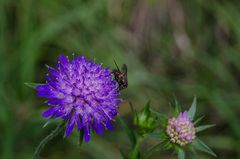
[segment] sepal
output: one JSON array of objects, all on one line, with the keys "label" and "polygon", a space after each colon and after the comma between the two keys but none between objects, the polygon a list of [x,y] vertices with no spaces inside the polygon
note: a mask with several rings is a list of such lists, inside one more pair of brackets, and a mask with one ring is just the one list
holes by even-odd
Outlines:
[{"label": "sepal", "polygon": [[215,157],[217,157],[217,156],[205,143],[201,140],[197,138],[197,139],[194,140],[191,145],[197,150],[207,153]]},{"label": "sepal", "polygon": [[185,151],[183,149],[179,148],[177,148],[177,151],[178,159],[185,159]]},{"label": "sepal", "polygon": [[217,125],[213,124],[209,124],[211,125],[204,125],[196,127],[196,132],[200,132],[205,130],[209,128],[211,128]]},{"label": "sepal", "polygon": [[136,112],[134,118],[134,125],[137,126],[137,127],[139,131],[137,132],[141,135],[142,135],[152,132],[157,126],[157,117],[154,115],[153,114],[150,109],[150,101],[147,102],[147,103],[140,112]]},{"label": "sepal", "polygon": [[27,85],[26,86],[36,89],[37,86],[43,85],[45,84],[39,83],[31,83],[33,82],[29,83],[27,82],[23,84]]},{"label": "sepal", "polygon": [[189,110],[188,109],[188,114],[189,118],[193,121],[196,111],[197,102],[197,98],[195,96],[192,103],[192,104]]}]

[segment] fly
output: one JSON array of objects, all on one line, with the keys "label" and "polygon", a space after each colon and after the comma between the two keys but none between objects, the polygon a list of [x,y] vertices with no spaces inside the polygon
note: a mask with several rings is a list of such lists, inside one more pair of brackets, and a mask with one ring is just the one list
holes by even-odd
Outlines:
[{"label": "fly", "polygon": [[122,67],[121,71],[116,63],[115,59],[114,62],[117,68],[113,70],[114,77],[117,83],[118,83],[119,89],[120,90],[127,88],[128,84],[127,73],[127,65],[125,64],[122,65]]}]

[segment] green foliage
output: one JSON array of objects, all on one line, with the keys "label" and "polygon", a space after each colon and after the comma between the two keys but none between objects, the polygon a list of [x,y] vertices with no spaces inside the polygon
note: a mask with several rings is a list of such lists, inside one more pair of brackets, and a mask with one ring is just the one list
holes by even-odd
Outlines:
[{"label": "green foliage", "polygon": [[189,116],[191,120],[193,120],[196,112],[197,99],[198,98],[194,97],[192,104],[189,110],[188,111],[188,116]]},{"label": "green foliage", "polygon": [[177,116],[181,111],[181,107],[178,101],[175,99],[175,116]]},{"label": "green foliage", "polygon": [[118,122],[126,133],[130,141],[132,148],[135,147],[135,146],[137,142],[136,136],[135,135],[132,129],[128,127],[127,123],[120,117],[117,118]]},{"label": "green foliage", "polygon": [[192,144],[193,147],[198,150],[201,151],[205,152],[215,157],[217,157],[215,153],[201,140],[199,139],[195,139]]},{"label": "green foliage", "polygon": [[[150,148],[147,151],[144,155],[143,158],[145,157],[147,158],[151,156],[149,155],[153,155],[153,153],[158,151],[161,150],[171,149],[175,152],[177,153],[178,159],[185,159],[185,151],[189,151],[190,150],[196,157],[196,150],[200,150],[201,151],[206,152],[216,156],[214,152],[205,144],[199,138],[191,140],[193,141],[184,146],[180,144],[173,143],[170,141],[170,137],[165,133],[166,128],[168,125],[168,123],[165,123],[165,125],[161,125],[160,128],[162,130],[156,130],[153,132],[146,135],[149,137],[155,137],[159,138],[159,143],[156,145]],[[202,118],[203,120],[203,117],[198,118],[195,122],[193,120],[196,113],[197,106],[196,97],[195,96],[193,102],[188,112],[189,119],[190,117],[192,121],[195,125],[196,124],[201,121]],[[203,125],[196,127],[195,126],[196,130],[195,135],[198,136],[198,132],[205,130],[214,126],[216,126],[213,124],[211,125]],[[181,110],[180,104],[175,100],[175,115],[177,116],[182,112],[178,110]],[[163,148],[158,148],[160,144],[162,147]],[[162,143],[162,142],[164,143],[163,146]]]},{"label": "green foliage", "polygon": [[38,86],[43,84],[37,83],[23,83],[29,87],[34,88],[34,89]]},{"label": "green foliage", "polygon": [[148,133],[153,131],[157,126],[158,125],[157,121],[157,117],[150,111],[150,102],[149,100],[143,108],[142,108],[141,112],[137,112],[133,110],[135,110],[132,105],[131,107],[134,117],[134,123],[137,128],[140,135],[144,135]]},{"label": "green foliage", "polygon": [[123,159],[128,159],[128,158],[122,150],[120,148],[120,152]]},{"label": "green foliage", "polygon": [[202,116],[198,118],[194,121],[194,125],[196,125],[206,116]]},{"label": "green foliage", "polygon": [[62,121],[51,133],[42,140],[34,152],[34,153],[32,158],[35,159],[40,159],[41,157],[41,153],[45,146],[54,138],[62,132],[65,127],[66,123],[66,121]]},{"label": "green foliage", "polygon": [[157,130],[148,134],[147,135],[147,136],[154,137],[155,137],[162,141],[166,139],[167,137],[164,131],[165,130],[161,130],[157,131]]},{"label": "green foliage", "polygon": [[196,127],[196,131],[197,133],[205,130],[209,128],[211,128],[217,125],[213,124],[210,124],[212,125],[203,125]]},{"label": "green foliage", "polygon": [[185,153],[183,149],[179,148],[178,148],[177,152],[178,156],[178,159],[185,159]]},{"label": "green foliage", "polygon": [[44,123],[43,128],[47,127],[48,125],[55,121],[55,118],[51,117],[52,118],[49,118],[45,124]]},{"label": "green foliage", "polygon": [[160,142],[148,149],[147,152],[145,152],[144,156],[143,154],[143,159],[147,159],[155,153],[159,151],[163,151],[164,149],[164,141]]}]

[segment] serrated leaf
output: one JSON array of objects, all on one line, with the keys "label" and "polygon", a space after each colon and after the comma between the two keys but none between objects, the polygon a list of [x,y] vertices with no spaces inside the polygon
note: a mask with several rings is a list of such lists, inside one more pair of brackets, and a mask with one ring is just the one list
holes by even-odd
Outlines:
[{"label": "serrated leaf", "polygon": [[200,117],[194,121],[194,125],[195,125],[201,121],[205,116],[202,116]]},{"label": "serrated leaf", "polygon": [[192,146],[196,149],[200,151],[205,152],[215,157],[217,157],[217,155],[206,145],[203,141],[199,139],[195,139],[192,143]]},{"label": "serrated leaf", "polygon": [[212,125],[204,125],[196,127],[196,132],[199,132],[207,129],[215,126],[215,124],[210,124]]},{"label": "serrated leaf", "polygon": [[196,112],[197,99],[198,98],[194,97],[192,104],[188,112],[188,115],[191,120],[193,120]]},{"label": "serrated leaf", "polygon": [[43,85],[45,84],[37,83],[23,83],[29,87],[34,88],[34,90],[37,86],[41,85]]},{"label": "serrated leaf", "polygon": [[178,159],[185,159],[185,153],[183,149],[179,148],[178,148],[177,152],[178,156]]},{"label": "serrated leaf", "polygon": [[120,117],[117,117],[117,119],[120,124],[126,133],[131,143],[131,144],[133,148],[136,144],[136,140],[137,142],[136,137],[133,131],[128,127],[126,122]]}]

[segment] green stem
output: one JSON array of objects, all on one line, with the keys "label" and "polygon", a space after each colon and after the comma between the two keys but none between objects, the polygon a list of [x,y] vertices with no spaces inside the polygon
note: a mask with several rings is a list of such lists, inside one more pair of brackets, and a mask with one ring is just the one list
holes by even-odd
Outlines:
[{"label": "green stem", "polygon": [[132,151],[130,155],[131,155],[130,158],[131,159],[138,159],[139,157],[139,148],[140,144],[144,138],[142,137],[138,137],[136,143],[136,145],[135,145],[133,150]]},{"label": "green stem", "polygon": [[47,136],[43,139],[37,147],[33,155],[32,159],[38,159],[40,158],[40,154],[43,149],[44,149],[45,145],[60,133],[63,129],[66,122],[64,121],[55,128],[57,129],[55,129]]}]

